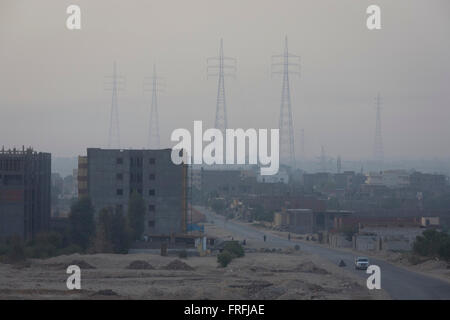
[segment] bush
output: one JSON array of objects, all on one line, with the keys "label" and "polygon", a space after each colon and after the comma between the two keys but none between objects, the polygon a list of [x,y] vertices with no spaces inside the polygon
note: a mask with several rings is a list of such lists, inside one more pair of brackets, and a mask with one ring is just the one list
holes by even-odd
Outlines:
[{"label": "bush", "polygon": [[226,251],[224,251],[217,256],[217,260],[221,267],[225,267],[232,261],[233,257],[233,256],[230,252]]},{"label": "bush", "polygon": [[189,256],[188,255],[186,250],[183,250],[179,252],[179,255],[178,253],[179,258],[185,259]]},{"label": "bush", "polygon": [[68,246],[59,250],[58,255],[68,255],[76,253],[82,253],[83,251],[83,250],[80,246],[73,244],[72,244]]},{"label": "bush", "polygon": [[13,236],[15,237],[10,238],[9,242],[10,248],[8,251],[7,256],[7,260],[12,263],[21,262],[25,261],[26,259],[25,250],[23,242],[21,238],[19,237]]},{"label": "bush", "polygon": [[245,254],[244,250],[241,244],[240,245],[238,241],[228,241],[224,246],[224,247],[223,251],[227,251],[235,257],[243,257]]},{"label": "bush", "polygon": [[439,257],[450,261],[450,236],[446,233],[437,231],[433,229],[425,230],[422,235],[417,237],[413,245],[413,249],[414,253],[422,256],[431,257]]}]

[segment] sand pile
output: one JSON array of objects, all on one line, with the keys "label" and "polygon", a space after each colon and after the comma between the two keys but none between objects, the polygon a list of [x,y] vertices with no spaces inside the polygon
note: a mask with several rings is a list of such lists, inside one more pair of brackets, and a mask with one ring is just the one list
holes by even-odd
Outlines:
[{"label": "sand pile", "polygon": [[155,269],[152,265],[145,261],[141,260],[137,260],[133,261],[126,267],[127,269],[142,270],[151,270]]},{"label": "sand pile", "polygon": [[178,260],[174,260],[164,267],[163,268],[163,269],[168,270],[181,270],[190,271],[194,270],[194,268],[183,262],[177,259]]},{"label": "sand pile", "polygon": [[91,265],[85,261],[83,260],[74,260],[70,263],[69,264],[65,264],[65,267],[67,267],[71,265],[76,265],[82,269],[95,269],[97,268]]},{"label": "sand pile", "polygon": [[308,273],[323,274],[329,274],[329,272],[327,270],[317,267],[314,263],[310,262],[304,262],[306,263],[299,264],[295,269],[295,271]]}]

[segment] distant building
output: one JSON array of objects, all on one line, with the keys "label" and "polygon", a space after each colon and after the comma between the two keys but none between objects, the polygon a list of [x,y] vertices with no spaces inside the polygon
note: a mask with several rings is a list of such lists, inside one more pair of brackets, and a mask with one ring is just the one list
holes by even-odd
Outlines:
[{"label": "distant building", "polygon": [[315,219],[314,212],[310,209],[287,209],[280,212],[274,213],[274,222],[275,226],[284,230],[301,234],[312,233],[315,231]]},{"label": "distant building", "polygon": [[51,153],[38,153],[30,149],[15,150],[0,150],[0,238],[5,238],[10,236],[17,235],[26,240],[32,239],[40,232],[48,231],[49,227],[51,204],[50,194],[51,186]]},{"label": "distant building", "polygon": [[289,182],[289,174],[284,170],[279,170],[278,174],[264,176],[262,175],[258,175],[257,178],[257,182],[260,183],[283,183],[288,184]]},{"label": "distant building", "polygon": [[428,174],[417,172],[415,172],[410,175],[410,186],[415,190],[424,192],[425,191],[431,191],[435,192],[444,191],[447,186],[447,180],[445,175],[437,174]]},{"label": "distant building", "polygon": [[409,173],[405,170],[385,170],[387,171],[376,172],[372,172],[367,175],[366,184],[371,185],[381,185],[385,186],[389,188],[403,188],[409,186],[410,182],[410,178]]},{"label": "distant building", "polygon": [[186,231],[188,174],[186,165],[175,165],[171,160],[171,149],[155,150],[128,150],[87,148],[87,157],[79,157],[78,176],[78,193],[80,197],[86,195],[90,196],[97,213],[103,208],[107,208],[127,213],[130,196],[134,191],[143,196],[146,205],[145,226],[144,235],[166,235],[183,233]]},{"label": "distant building", "polygon": [[305,193],[312,193],[326,189],[326,187],[330,185],[330,183],[332,180],[332,176],[330,173],[324,172],[317,172],[319,173],[304,174],[303,177],[304,189]]}]

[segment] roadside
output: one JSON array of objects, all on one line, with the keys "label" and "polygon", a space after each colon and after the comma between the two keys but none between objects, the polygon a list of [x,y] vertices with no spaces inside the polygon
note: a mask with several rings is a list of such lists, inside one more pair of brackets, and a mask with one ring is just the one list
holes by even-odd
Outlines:
[{"label": "roadside", "polygon": [[236,223],[259,230],[263,230],[279,237],[286,239],[290,236],[290,241],[294,243],[296,242],[303,243],[314,246],[319,246],[325,248],[331,248],[335,250],[352,254],[356,256],[365,256],[371,258],[375,258],[404,269],[421,274],[426,276],[430,276],[436,279],[444,281],[450,284],[450,263],[440,260],[429,258],[420,258],[417,264],[411,263],[408,258],[409,253],[401,252],[396,252],[382,251],[378,252],[366,251],[360,251],[350,248],[329,247],[329,245],[310,240],[309,241],[305,240],[306,236],[287,232],[273,230],[267,227],[262,223],[250,223],[237,220],[232,221]]}]

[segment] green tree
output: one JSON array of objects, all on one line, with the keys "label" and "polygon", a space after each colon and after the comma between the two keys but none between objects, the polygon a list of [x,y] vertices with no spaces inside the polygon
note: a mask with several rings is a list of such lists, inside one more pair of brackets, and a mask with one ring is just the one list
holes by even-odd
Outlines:
[{"label": "green tree", "polygon": [[78,245],[84,250],[89,246],[95,234],[94,209],[91,201],[89,197],[82,197],[71,205],[71,208],[69,216],[69,231],[72,243]]},{"label": "green tree", "polygon": [[417,237],[413,245],[414,252],[420,255],[432,257],[437,256],[447,259],[449,259],[450,240],[450,236],[446,233],[437,231],[433,229],[425,230],[422,235]]},{"label": "green tree", "polygon": [[139,240],[142,236],[144,231],[145,215],[145,203],[141,195],[137,192],[133,192],[130,198],[128,209],[128,214],[127,219],[131,234],[132,240]]},{"label": "green tree", "polygon": [[99,214],[97,225],[97,230],[94,245],[95,252],[112,253],[127,253],[130,245],[130,232],[125,218],[122,212],[118,211],[114,212],[104,207]]},{"label": "green tree", "polygon": [[235,257],[243,257],[245,254],[243,247],[239,243],[238,241],[228,241],[224,246],[223,251],[229,252],[231,254]]},{"label": "green tree", "polygon": [[106,253],[113,253],[113,248],[111,240],[112,236],[112,216],[107,208],[103,208],[99,213],[97,221],[96,230],[96,234],[94,244],[94,248],[95,252]]},{"label": "green tree", "polygon": [[230,252],[226,251],[221,252],[223,253],[218,254],[217,259],[217,260],[221,267],[225,267],[233,260],[233,256]]},{"label": "green tree", "polygon": [[[117,211],[113,214],[112,221],[112,239],[113,249],[114,253],[127,253],[130,247],[131,239],[131,231],[128,226],[127,221],[122,212]],[[143,227],[144,223],[142,223],[142,233],[143,231]]]}]

